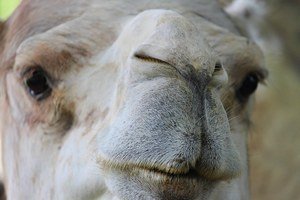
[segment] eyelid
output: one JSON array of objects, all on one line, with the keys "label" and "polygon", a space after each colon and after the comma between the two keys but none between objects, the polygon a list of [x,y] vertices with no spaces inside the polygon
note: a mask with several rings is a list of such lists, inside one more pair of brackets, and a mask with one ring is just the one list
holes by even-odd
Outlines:
[{"label": "eyelid", "polygon": [[21,78],[23,78],[27,77],[30,73],[31,72],[35,69],[38,69],[34,67],[27,67],[23,69],[22,69],[20,73]]},{"label": "eyelid", "polygon": [[23,79],[24,78],[29,75],[32,73],[30,72],[37,71],[44,71],[47,76],[48,74],[49,73],[40,66],[38,65],[33,65],[31,66],[23,67],[21,71],[20,70],[20,75]]},{"label": "eyelid", "polygon": [[52,88],[53,87],[56,85],[57,81],[57,80],[52,77],[45,69],[40,66],[36,65],[38,66],[33,66],[25,67],[21,70],[20,75],[22,80],[26,81],[26,79],[29,79],[32,75],[33,72],[38,71],[42,71],[45,75],[47,78],[49,82],[49,84]]},{"label": "eyelid", "polygon": [[[265,85],[266,83],[266,79],[268,78],[268,74],[269,74],[267,69],[261,69],[251,73],[256,74],[258,78],[259,82],[260,83]],[[249,73],[247,74],[250,74],[251,72]]]}]

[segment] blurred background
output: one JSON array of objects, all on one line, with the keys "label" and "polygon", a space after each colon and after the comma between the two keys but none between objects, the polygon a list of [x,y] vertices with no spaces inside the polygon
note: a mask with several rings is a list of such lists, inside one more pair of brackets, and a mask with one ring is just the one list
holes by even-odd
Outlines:
[{"label": "blurred background", "polygon": [[13,11],[16,7],[20,1],[18,0],[0,0],[0,19],[6,19]]},{"label": "blurred background", "polygon": [[[250,135],[250,168],[251,192],[253,200],[295,200],[300,199],[300,0],[219,0],[223,7],[229,14],[241,27],[241,31],[261,46],[266,56],[266,65],[270,72],[266,86],[259,86],[256,98],[256,106],[253,115],[253,126]],[[0,18],[5,19],[9,16],[19,2],[19,0],[0,0]]]}]

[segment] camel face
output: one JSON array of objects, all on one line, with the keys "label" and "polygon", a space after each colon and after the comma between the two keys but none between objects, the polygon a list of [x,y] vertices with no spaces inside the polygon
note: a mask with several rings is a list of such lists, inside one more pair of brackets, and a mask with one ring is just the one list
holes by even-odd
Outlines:
[{"label": "camel face", "polygon": [[[1,129],[6,193],[9,199],[174,199],[245,199],[247,195],[247,151],[246,140],[253,93],[259,81],[263,80],[266,71],[262,68],[262,56],[256,45],[237,35],[231,27],[221,27],[206,18],[191,11],[199,2],[180,3],[168,2],[161,7],[154,1],[153,5],[142,3],[133,7],[131,2],[119,2],[75,1],[66,10],[67,2],[30,2],[24,1],[10,20],[0,26],[1,88]],[[231,21],[218,17],[225,21],[218,23],[229,26]],[[32,16],[24,17],[24,13],[32,11]],[[57,6],[65,12],[56,13]],[[209,9],[218,9],[214,3]]]}]

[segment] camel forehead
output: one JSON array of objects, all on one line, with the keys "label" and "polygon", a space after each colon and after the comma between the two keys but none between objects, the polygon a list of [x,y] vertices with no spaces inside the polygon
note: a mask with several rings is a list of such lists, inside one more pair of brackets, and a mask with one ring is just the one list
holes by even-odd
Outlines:
[{"label": "camel forehead", "polygon": [[[218,13],[214,13],[211,11],[221,11],[214,0],[189,0],[182,2],[178,1],[166,0],[164,4],[159,0],[153,0],[150,4],[146,2],[142,1],[137,4],[135,0],[119,1],[93,0],[74,0],[58,1],[56,0],[52,1],[40,0],[36,1],[30,0],[23,0],[13,15],[7,22],[10,27],[10,38],[14,35],[20,35],[16,38],[24,39],[35,34],[43,32],[53,27],[71,20],[85,13],[93,12],[101,15],[102,19],[109,21],[115,17],[129,15],[134,15],[148,9],[155,9],[160,8],[174,10],[178,11],[179,13],[186,12],[193,12],[208,19],[213,22],[222,26],[222,24],[231,30],[235,32],[229,19],[225,16],[223,12]],[[202,8],[202,4],[205,4],[205,8]]]},{"label": "camel forehead", "polygon": [[[231,21],[223,13],[214,1],[188,0],[183,2],[179,1],[174,1],[168,0],[163,3],[158,0],[154,0],[150,4],[144,1],[140,1],[137,5],[136,1],[131,0],[123,1],[88,0],[62,1],[45,1],[41,0],[37,1],[28,0],[24,0],[14,13],[6,23],[7,30],[6,33],[6,45],[2,44],[6,50],[7,59],[13,57],[16,50],[21,43],[21,42],[30,37],[47,31],[51,29],[81,16],[87,13],[98,17],[98,20],[103,22],[99,29],[106,30],[108,36],[119,31],[112,31],[106,28],[108,26],[117,30],[122,29],[122,23],[116,22],[126,20],[127,16],[133,16],[144,10],[160,8],[174,10],[180,13],[194,13],[208,19],[212,22],[228,28],[233,31],[236,32]],[[79,28],[79,25],[75,28],[78,32],[84,30],[85,28]]]},{"label": "camel forehead", "polygon": [[[113,49],[117,49],[122,56],[114,59],[126,59],[134,51],[141,51],[138,53],[150,53],[147,49],[152,49],[153,57],[169,62],[174,65],[178,65],[180,61],[191,62],[195,67],[205,63],[211,67],[216,61],[213,52],[201,32],[203,31],[193,24],[186,18],[175,12],[166,10],[148,10],[126,20],[122,24],[122,30],[107,25],[106,21],[102,21],[100,13],[88,13],[53,28],[43,33],[30,37],[21,44],[16,53],[15,69],[36,65],[41,66],[55,75],[63,73],[75,65],[82,67],[90,65],[94,57],[99,60],[94,64],[101,64],[101,56],[105,55],[105,58],[117,56],[113,53],[109,54]],[[140,50],[136,50],[141,46]],[[211,60],[213,62],[208,64]],[[121,23],[120,21],[115,23]]]}]

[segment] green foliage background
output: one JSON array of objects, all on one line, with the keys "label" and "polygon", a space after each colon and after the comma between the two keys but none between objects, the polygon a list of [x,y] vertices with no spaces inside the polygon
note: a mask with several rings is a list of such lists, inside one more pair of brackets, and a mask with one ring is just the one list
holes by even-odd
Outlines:
[{"label": "green foliage background", "polygon": [[8,18],[13,11],[17,6],[20,1],[21,0],[0,0],[0,17],[1,19],[5,19]]}]

